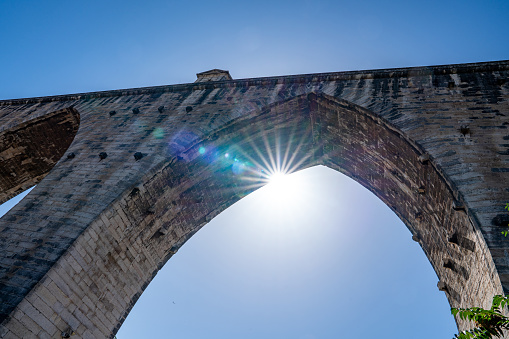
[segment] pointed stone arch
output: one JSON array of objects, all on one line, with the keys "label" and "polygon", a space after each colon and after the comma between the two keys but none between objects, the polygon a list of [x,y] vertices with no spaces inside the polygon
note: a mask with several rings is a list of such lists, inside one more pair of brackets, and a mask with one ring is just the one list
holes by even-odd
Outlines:
[{"label": "pointed stone arch", "polygon": [[345,173],[372,191],[402,219],[426,253],[440,280],[438,287],[444,290],[453,306],[487,306],[493,294],[502,294],[509,286],[507,241],[499,230],[508,223],[502,204],[506,202],[507,154],[508,61],[487,63],[302,75],[253,79],[210,81],[179,85],[5,101],[0,101],[1,130],[14,129],[26,120],[46,117],[59,110],[72,109],[80,112],[81,127],[68,151],[70,158],[59,161],[30,194],[0,220],[0,297],[0,335],[55,336],[70,329],[85,337],[112,337],[134,303],[158,270],[185,241],[216,215],[260,185],[265,171],[273,164],[268,154],[276,155],[276,147],[295,155],[291,167],[296,170],[320,164]]},{"label": "pointed stone arch", "polygon": [[[187,240],[216,215],[263,184],[264,174],[277,164],[277,159],[286,159],[288,169],[295,171],[316,165],[324,165],[347,175],[374,193],[401,218],[421,245],[437,274],[452,306],[462,305],[467,301],[479,301],[485,296],[477,291],[495,290],[499,287],[482,278],[494,270],[485,244],[461,207],[461,198],[428,154],[394,126],[360,106],[322,94],[309,93],[280,102],[234,120],[193,143],[186,149],[174,151],[170,159],[161,163],[139,182],[129,188],[99,215],[77,239],[18,308],[23,310],[37,304],[37,300],[54,299],[66,308],[74,308],[73,314],[64,312],[55,319],[54,329],[71,328],[83,336],[114,336],[137,299],[162,266]],[[93,314],[84,315],[91,308]]]}]

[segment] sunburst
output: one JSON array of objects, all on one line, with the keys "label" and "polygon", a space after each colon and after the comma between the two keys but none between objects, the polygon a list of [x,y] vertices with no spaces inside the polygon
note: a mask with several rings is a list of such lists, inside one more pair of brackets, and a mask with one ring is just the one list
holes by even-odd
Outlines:
[{"label": "sunburst", "polygon": [[312,155],[312,151],[303,152],[303,148],[307,140],[293,128],[287,137],[283,138],[280,131],[276,129],[271,132],[261,132],[261,140],[257,139],[258,142],[250,138],[249,146],[250,152],[240,149],[240,158],[246,159],[245,171],[241,175],[240,179],[245,182],[247,189],[256,189],[266,185],[277,186],[280,190],[288,189],[287,180],[288,175],[299,169]]}]

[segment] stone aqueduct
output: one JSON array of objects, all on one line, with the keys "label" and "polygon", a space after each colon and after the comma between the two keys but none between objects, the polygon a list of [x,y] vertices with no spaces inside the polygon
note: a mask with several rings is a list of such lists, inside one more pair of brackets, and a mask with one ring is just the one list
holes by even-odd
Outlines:
[{"label": "stone aqueduct", "polygon": [[72,331],[80,338],[112,338],[142,292],[158,271],[183,243],[216,215],[258,187],[268,155],[282,149],[298,170],[320,164],[344,173],[372,191],[402,219],[421,246],[437,273],[439,288],[445,292],[452,306],[489,305],[492,295],[509,292],[509,239],[502,235],[509,221],[503,207],[509,200],[509,61],[233,80],[226,71],[214,70],[198,74],[197,82],[189,84],[0,101],[0,199],[1,203],[36,184],[36,188],[0,220],[0,338],[53,338]]}]

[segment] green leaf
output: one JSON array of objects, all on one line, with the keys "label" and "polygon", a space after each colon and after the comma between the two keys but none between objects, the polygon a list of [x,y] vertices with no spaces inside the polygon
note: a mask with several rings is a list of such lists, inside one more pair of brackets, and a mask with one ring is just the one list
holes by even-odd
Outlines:
[{"label": "green leaf", "polygon": [[455,316],[459,315],[460,319],[467,320],[474,322],[478,327],[457,334],[454,338],[459,339],[488,339],[504,337],[504,331],[509,329],[509,318],[503,315],[502,311],[509,303],[509,296],[499,295],[495,295],[490,309],[484,309],[479,307],[465,308],[451,308],[451,314]]}]

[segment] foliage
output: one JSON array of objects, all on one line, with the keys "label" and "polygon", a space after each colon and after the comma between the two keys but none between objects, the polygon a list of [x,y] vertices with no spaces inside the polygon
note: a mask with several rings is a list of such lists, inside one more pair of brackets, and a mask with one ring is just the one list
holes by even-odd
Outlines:
[{"label": "foliage", "polygon": [[452,308],[451,312],[454,316],[459,315],[460,319],[472,321],[478,326],[473,329],[459,333],[453,338],[460,339],[483,339],[500,338],[504,337],[504,330],[509,330],[509,318],[503,315],[502,311],[509,302],[509,296],[497,295],[493,297],[492,307],[487,310],[477,307],[462,309],[464,308]]},{"label": "foliage", "polygon": [[[500,232],[505,236],[503,237],[507,237],[507,236],[509,232],[508,230]],[[504,209],[507,209],[508,213],[509,211],[509,203],[506,203],[506,205]]]}]

